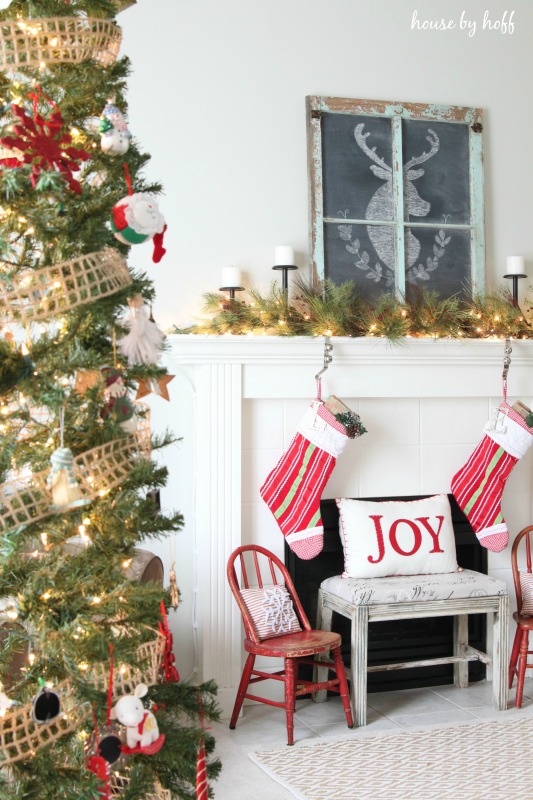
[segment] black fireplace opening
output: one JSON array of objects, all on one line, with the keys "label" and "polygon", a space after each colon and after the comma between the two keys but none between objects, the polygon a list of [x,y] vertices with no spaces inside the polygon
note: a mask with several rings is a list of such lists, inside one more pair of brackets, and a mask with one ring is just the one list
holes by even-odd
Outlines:
[{"label": "black fireplace opening", "polygon": [[[453,654],[453,617],[437,617],[433,618],[382,621],[369,623],[368,666],[417,660],[448,657]],[[339,515],[335,499],[321,500],[321,510],[324,527],[324,546],[322,552],[311,560],[301,560],[285,544],[285,562],[312,627],[316,624],[318,591],[322,581],[329,577],[342,574],[344,566],[342,543],[339,534]],[[430,666],[368,673],[368,692],[453,684],[453,664],[439,664]],[[451,507],[458,563],[460,567],[487,574],[488,552],[479,543],[466,517],[457,504],[452,495],[448,495]],[[468,616],[470,645],[486,652],[486,614],[477,614]],[[350,657],[350,621],[334,612],[332,629],[341,634],[343,659],[348,665]],[[486,677],[486,667],[481,661],[471,661],[469,665],[469,681],[479,681]],[[417,500],[429,495],[376,498],[360,498],[370,500]]]}]

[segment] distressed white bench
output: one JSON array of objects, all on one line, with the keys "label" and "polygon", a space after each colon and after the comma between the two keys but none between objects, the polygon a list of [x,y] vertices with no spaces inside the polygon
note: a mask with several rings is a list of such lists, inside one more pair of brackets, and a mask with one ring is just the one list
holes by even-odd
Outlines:
[{"label": "distressed white bench", "polygon": [[[367,672],[420,667],[446,663],[454,664],[454,684],[462,688],[468,686],[468,661],[478,660],[493,667],[493,705],[500,710],[506,710],[508,698],[508,646],[509,596],[504,582],[471,570],[464,570],[446,574],[359,579],[336,576],[323,580],[319,591],[316,628],[331,631],[333,611],[351,620],[351,664],[349,672],[352,705],[356,727],[366,725],[367,709]],[[439,616],[454,616],[454,652],[453,656],[367,667],[368,637],[368,625],[370,621],[419,618]],[[493,613],[492,628],[492,657],[468,644],[468,614]],[[318,703],[326,699],[326,692],[317,692],[314,698]],[[323,669],[318,669],[318,678],[322,677]]]}]

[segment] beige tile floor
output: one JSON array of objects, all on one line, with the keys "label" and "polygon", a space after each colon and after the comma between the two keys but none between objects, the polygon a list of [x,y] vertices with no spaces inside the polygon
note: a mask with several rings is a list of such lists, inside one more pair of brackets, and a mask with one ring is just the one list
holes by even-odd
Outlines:
[{"label": "beige tile floor", "polygon": [[[492,685],[486,681],[474,683],[465,689],[447,686],[368,694],[368,725],[364,728],[349,730],[346,726],[340,698],[334,697],[325,704],[316,704],[309,700],[297,701],[295,717],[295,747],[305,741],[363,735],[423,726],[445,726],[460,722],[473,722],[477,719],[501,719],[524,715],[533,716],[533,678],[526,680],[522,709],[514,708],[514,688],[510,693],[508,711],[500,712],[492,708]],[[286,743],[284,710],[258,704],[247,705],[234,731],[229,731],[227,719],[215,724],[213,730],[223,767],[220,777],[213,785],[216,800],[293,800],[294,796],[286,789],[271,779],[248,758],[248,754],[257,750],[283,747]]]}]

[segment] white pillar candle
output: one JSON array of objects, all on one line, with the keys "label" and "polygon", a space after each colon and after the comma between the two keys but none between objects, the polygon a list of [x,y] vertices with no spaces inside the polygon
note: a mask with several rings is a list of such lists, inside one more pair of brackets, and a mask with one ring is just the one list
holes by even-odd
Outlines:
[{"label": "white pillar candle", "polygon": [[275,246],[275,266],[289,266],[294,265],[294,251],[292,246],[284,245],[280,246]]},{"label": "white pillar candle", "polygon": [[517,274],[525,274],[525,262],[523,256],[508,256],[506,260],[506,274],[510,275]]},{"label": "white pillar candle", "polygon": [[239,268],[234,267],[226,267],[222,269],[222,287],[227,288],[237,288],[241,286],[241,277]]}]

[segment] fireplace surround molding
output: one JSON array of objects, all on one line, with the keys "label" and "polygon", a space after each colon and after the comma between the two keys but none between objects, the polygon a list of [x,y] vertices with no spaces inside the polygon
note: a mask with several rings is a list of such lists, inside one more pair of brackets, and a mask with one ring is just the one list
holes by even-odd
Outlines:
[{"label": "fireplace surround molding", "polygon": [[[213,678],[219,686],[219,700],[224,716],[230,715],[241,672],[242,636],[240,614],[227,588],[226,565],[229,554],[242,543],[242,429],[244,401],[252,399],[308,399],[315,391],[314,376],[323,366],[325,337],[223,336],[181,335],[168,336],[168,366],[184,374],[192,387],[195,399],[194,439],[195,461],[194,523],[200,569],[199,656],[199,679]],[[501,397],[504,348],[504,340],[406,339],[397,344],[378,338],[332,337],[332,361],[324,377],[325,392],[330,379],[336,394],[342,397],[395,398],[444,398]],[[508,377],[509,395],[530,403],[533,395],[533,340],[512,341],[511,363]]]}]

